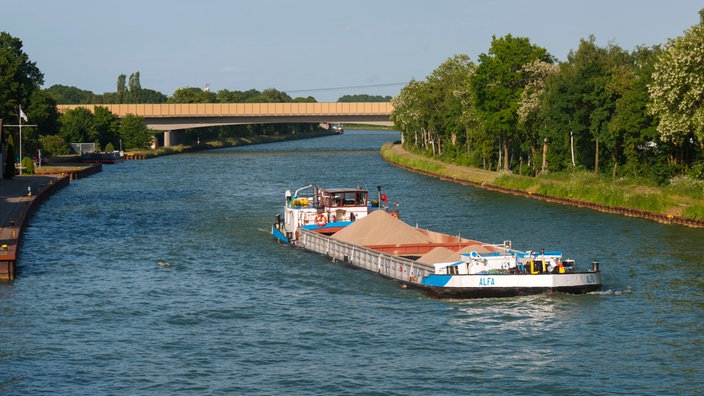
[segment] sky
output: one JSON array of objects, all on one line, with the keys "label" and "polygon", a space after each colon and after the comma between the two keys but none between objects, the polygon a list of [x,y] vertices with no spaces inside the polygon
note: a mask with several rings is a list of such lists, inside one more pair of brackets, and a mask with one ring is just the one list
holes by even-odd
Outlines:
[{"label": "sky", "polygon": [[275,88],[294,97],[314,96],[319,102],[336,101],[340,96],[353,94],[396,95],[405,84],[413,79],[423,80],[444,61],[456,54],[467,54],[473,62],[490,48],[492,36],[501,37],[508,34],[529,38],[532,44],[545,48],[559,60],[565,60],[569,52],[578,48],[580,40],[594,35],[599,46],[614,44],[629,51],[640,45],[651,46],[665,43],[699,22],[699,11],[704,5],[695,0],[598,0],[584,1],[562,0],[262,0],[0,0],[0,29],[23,41],[23,50],[44,74],[44,89],[56,84],[79,87],[97,94],[116,91],[117,76],[139,72],[141,86],[170,95],[179,88],[196,87],[213,91]]}]

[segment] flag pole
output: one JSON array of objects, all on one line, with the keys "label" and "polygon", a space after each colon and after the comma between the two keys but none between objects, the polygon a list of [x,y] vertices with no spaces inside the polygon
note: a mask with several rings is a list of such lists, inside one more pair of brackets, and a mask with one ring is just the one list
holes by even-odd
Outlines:
[{"label": "flag pole", "polygon": [[19,167],[19,174],[21,177],[22,173],[22,122],[23,116],[24,114],[20,104],[19,109],[19,160],[20,158]]},{"label": "flag pole", "polygon": [[[22,127],[23,127],[22,121],[28,122],[27,115],[23,111],[20,104],[19,109],[19,125],[3,125],[6,127],[19,127],[19,151],[20,157],[19,170],[19,174],[22,175],[22,163],[21,165],[22,157]],[[38,125],[27,124],[23,126],[35,127]]]}]

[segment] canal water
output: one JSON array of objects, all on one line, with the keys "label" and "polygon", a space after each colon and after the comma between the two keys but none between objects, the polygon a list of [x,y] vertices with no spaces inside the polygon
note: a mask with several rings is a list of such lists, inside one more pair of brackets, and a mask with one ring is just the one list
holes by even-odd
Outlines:
[{"label": "canal water", "polygon": [[[76,181],[46,202],[32,219],[25,235],[17,280],[0,286],[0,394],[376,394],[380,395],[431,394],[701,394],[704,390],[704,231],[664,225],[490,192],[410,173],[387,164],[377,153],[383,143],[399,139],[397,132],[349,131],[345,135],[177,155],[105,166],[102,173]],[[281,211],[285,191],[311,183],[332,187],[363,186],[373,190],[380,184],[391,202],[400,202],[401,218],[413,225],[490,242],[512,241],[515,248],[561,250],[584,268],[599,260],[605,284],[602,292],[586,295],[542,295],[509,299],[437,300],[371,274],[332,263],[318,255],[275,243],[267,233],[276,213]]]}]

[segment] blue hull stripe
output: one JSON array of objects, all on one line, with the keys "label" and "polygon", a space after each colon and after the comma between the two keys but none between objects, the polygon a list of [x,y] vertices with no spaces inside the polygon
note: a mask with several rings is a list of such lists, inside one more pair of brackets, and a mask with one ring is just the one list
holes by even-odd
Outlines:
[{"label": "blue hull stripe", "polygon": [[315,224],[311,224],[303,225],[301,228],[312,230],[328,228],[345,227],[351,224],[353,222],[347,221],[340,221],[338,222],[333,222],[327,223],[323,226],[319,226]]},{"label": "blue hull stripe", "polygon": [[274,237],[281,241],[285,243],[289,243],[289,239],[285,237],[285,236],[281,231],[274,227],[272,227],[272,231],[271,232]]},{"label": "blue hull stripe", "polygon": [[432,274],[422,279],[422,285],[428,286],[443,287],[449,282],[453,275],[440,275]]}]

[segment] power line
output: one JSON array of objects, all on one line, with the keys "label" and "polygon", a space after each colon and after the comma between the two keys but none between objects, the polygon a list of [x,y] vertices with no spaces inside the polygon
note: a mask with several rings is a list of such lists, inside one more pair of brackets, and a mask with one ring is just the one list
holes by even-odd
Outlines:
[{"label": "power line", "polygon": [[284,92],[289,93],[309,92],[326,91],[330,91],[346,89],[369,88],[395,86],[405,85],[409,82],[400,82],[398,83],[372,84],[368,85],[347,86],[341,87],[318,88],[306,89],[288,90],[284,90]]}]

